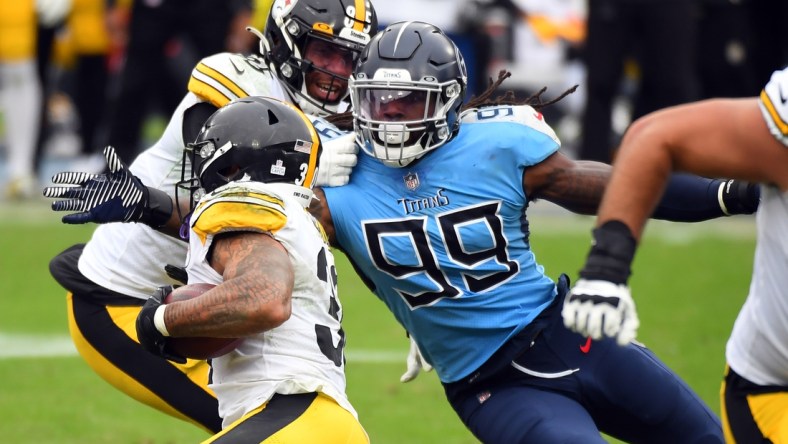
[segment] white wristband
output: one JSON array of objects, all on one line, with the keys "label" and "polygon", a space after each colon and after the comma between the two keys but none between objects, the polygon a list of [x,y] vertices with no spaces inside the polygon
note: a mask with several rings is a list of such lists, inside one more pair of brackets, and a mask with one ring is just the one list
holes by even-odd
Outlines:
[{"label": "white wristband", "polygon": [[166,337],[171,336],[167,330],[164,319],[164,314],[167,307],[166,305],[162,304],[155,311],[153,319],[154,325],[159,332]]},{"label": "white wristband", "polygon": [[724,202],[724,198],[723,197],[727,187],[728,189],[730,186],[732,181],[725,181],[721,183],[718,189],[718,202],[722,211],[725,216],[731,216]]}]

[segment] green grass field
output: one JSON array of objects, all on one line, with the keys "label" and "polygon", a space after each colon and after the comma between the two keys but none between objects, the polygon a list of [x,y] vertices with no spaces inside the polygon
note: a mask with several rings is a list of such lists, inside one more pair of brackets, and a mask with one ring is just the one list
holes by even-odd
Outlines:
[{"label": "green grass field", "polygon": [[[62,226],[57,215],[48,211],[46,203],[13,206],[4,202],[0,208],[0,299],[0,441],[12,443],[116,443],[139,444],[196,443],[207,436],[192,426],[159,413],[125,397],[93,373],[68,347],[64,292],[48,273],[48,260],[69,245],[89,239],[93,226]],[[718,412],[718,390],[724,363],[724,345],[749,284],[754,244],[754,226],[752,217],[737,217],[698,224],[678,224],[651,222],[635,263],[631,284],[641,320],[640,338],[678,372]],[[408,344],[403,331],[376,298],[368,293],[343,257],[338,256],[340,296],[344,305],[348,360],[348,392],[374,444],[431,443],[460,444],[477,442],[456,418],[444,398],[442,389],[434,373],[423,374],[410,384],[399,384]],[[587,251],[593,218],[547,214],[532,216],[532,247],[552,278],[565,271],[574,279]]]}]

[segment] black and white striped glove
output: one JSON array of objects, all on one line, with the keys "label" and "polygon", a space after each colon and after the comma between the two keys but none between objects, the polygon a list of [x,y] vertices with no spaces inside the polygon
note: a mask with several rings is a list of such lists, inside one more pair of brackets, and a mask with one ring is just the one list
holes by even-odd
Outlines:
[{"label": "black and white striped glove", "polygon": [[63,216],[62,223],[70,224],[125,222],[140,222],[156,228],[163,226],[169,219],[173,210],[172,199],[163,191],[148,187],[132,174],[118,156],[113,146],[107,146],[103,151],[108,167],[108,173],[94,174],[79,172],[63,172],[55,174],[52,179],[53,184],[66,185],[46,187],[43,192],[45,197],[60,199],[52,203],[52,211],[72,211],[76,212]]}]

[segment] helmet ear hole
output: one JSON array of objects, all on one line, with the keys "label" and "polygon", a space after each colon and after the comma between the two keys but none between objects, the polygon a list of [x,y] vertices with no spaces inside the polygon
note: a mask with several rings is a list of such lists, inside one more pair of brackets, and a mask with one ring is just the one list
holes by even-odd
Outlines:
[{"label": "helmet ear hole", "polygon": [[279,120],[275,114],[270,110],[268,110],[268,122],[270,126],[279,122]]},{"label": "helmet ear hole", "polygon": [[223,177],[229,182],[233,181],[238,179],[239,174],[241,171],[240,165],[235,164],[227,167],[223,169],[218,171],[218,174]]}]

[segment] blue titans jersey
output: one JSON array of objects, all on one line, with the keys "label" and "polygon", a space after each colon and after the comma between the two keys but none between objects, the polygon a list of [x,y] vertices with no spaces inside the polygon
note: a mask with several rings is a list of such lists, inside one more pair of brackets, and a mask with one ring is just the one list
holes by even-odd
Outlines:
[{"label": "blue titans jersey", "polygon": [[553,132],[532,108],[503,106],[472,111],[464,116],[458,135],[448,143],[431,152],[413,166],[392,168],[361,152],[349,185],[324,189],[340,245],[398,320],[415,338],[424,356],[434,366],[442,382],[453,382],[475,371],[501,346],[533,320],[556,297],[555,285],[536,261],[528,240],[528,223],[525,213],[528,203],[522,184],[524,170],[556,152],[560,145]]}]

